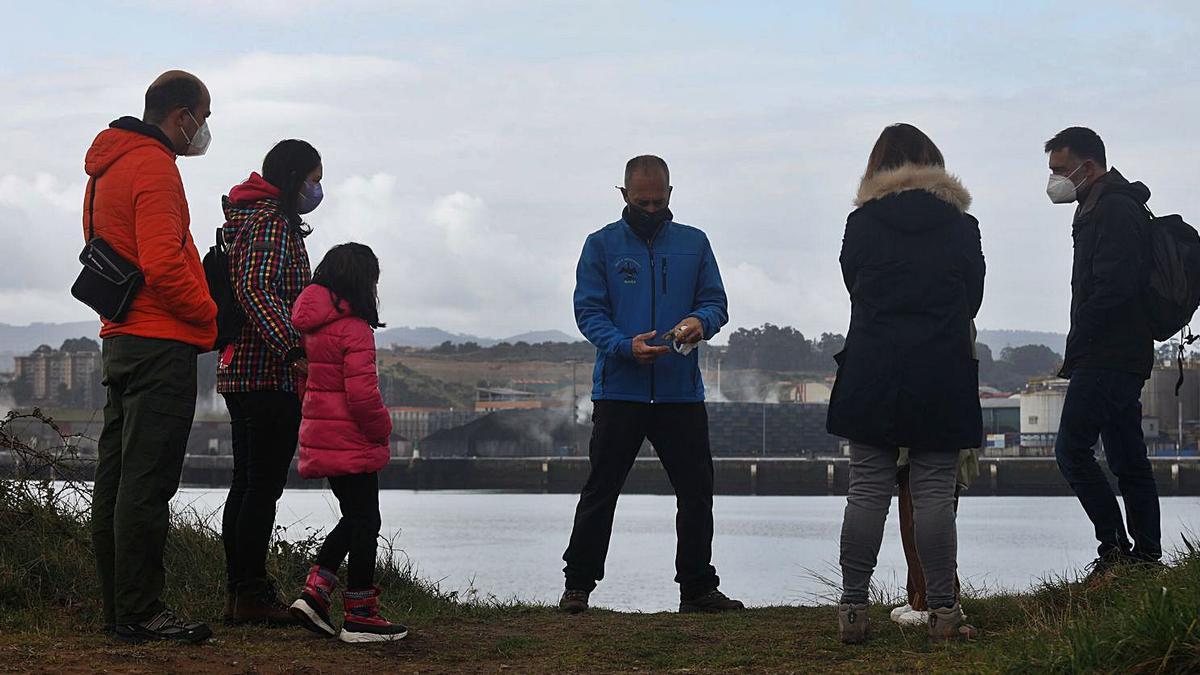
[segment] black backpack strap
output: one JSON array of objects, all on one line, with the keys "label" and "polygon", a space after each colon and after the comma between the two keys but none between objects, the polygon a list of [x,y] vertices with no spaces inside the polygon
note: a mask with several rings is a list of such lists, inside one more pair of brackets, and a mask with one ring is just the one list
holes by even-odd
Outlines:
[{"label": "black backpack strap", "polygon": [[1190,329],[1190,326],[1184,326],[1180,332],[1180,340],[1177,349],[1176,359],[1179,373],[1175,389],[1175,394],[1177,398],[1181,389],[1185,381],[1184,369],[1185,349],[1189,345],[1200,339],[1200,336],[1193,334]]},{"label": "black backpack strap", "polygon": [[88,219],[89,223],[88,238],[89,242],[95,238],[94,229],[94,205],[96,189],[96,183],[99,177],[91,177],[88,201]]}]

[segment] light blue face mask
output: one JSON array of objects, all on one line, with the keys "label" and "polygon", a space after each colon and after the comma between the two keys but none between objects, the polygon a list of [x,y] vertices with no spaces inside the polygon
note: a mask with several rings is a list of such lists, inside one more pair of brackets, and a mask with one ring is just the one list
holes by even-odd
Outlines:
[{"label": "light blue face mask", "polygon": [[302,186],[297,204],[297,214],[308,214],[317,208],[323,200],[323,190],[320,182],[315,182],[306,181]]}]

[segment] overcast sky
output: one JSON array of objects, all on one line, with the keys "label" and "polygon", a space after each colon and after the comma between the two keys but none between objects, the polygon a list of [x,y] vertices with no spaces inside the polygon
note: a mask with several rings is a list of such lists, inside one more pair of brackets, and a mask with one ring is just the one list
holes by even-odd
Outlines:
[{"label": "overcast sky", "polygon": [[1156,211],[1181,212],[1200,225],[1200,6],[1193,2],[644,2],[207,0],[85,3],[45,1],[6,4],[0,51],[0,212],[5,262],[0,267],[0,321],[17,324],[91,318],[67,291],[78,268],[84,153],[95,134],[121,114],[139,115],[147,83],[168,67],[191,70],[208,84],[213,95],[212,144],[207,157],[180,159],[197,241],[203,252],[221,223],[220,196],[258,167],[273,142],[290,136],[310,140],[324,156],[326,201],[309,217],[314,264],[332,244],[353,239],[371,245],[381,257],[383,318],[394,326],[432,325],[491,337],[550,327],[575,333],[570,299],[575,262],[586,234],[619,217],[622,164],[633,154],[660,153],[671,165],[676,220],[705,229],[713,243],[730,298],[731,327],[789,323],[809,334],[846,330],[849,303],[836,266],[842,230],[867,154],[883,125],[911,121],[931,135],[974,196],[989,268],[980,327],[1065,331],[1068,321],[1071,208],[1049,204],[1042,142],[1066,125],[1092,125],[1106,140],[1111,164],[1151,187]]}]

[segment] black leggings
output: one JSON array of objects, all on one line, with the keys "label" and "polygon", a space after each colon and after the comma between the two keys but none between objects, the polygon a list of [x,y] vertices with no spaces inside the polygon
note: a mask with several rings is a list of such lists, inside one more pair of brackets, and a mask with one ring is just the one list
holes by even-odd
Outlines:
[{"label": "black leggings", "polygon": [[317,555],[317,563],[323,567],[336,572],[349,554],[348,577],[348,588],[354,591],[373,588],[376,559],[377,541],[381,526],[379,504],[378,473],[370,473],[332,477],[328,478],[329,484],[338,501],[342,515],[337,525],[328,534]]},{"label": "black leggings", "polygon": [[301,418],[300,401],[295,393],[280,391],[257,391],[224,394],[231,419],[234,471],[223,513],[222,535],[226,557],[227,579],[230,590],[247,583],[260,583],[266,579],[266,559],[275,520],[277,503],[283,493],[287,481],[290,464],[296,452],[297,439]]}]

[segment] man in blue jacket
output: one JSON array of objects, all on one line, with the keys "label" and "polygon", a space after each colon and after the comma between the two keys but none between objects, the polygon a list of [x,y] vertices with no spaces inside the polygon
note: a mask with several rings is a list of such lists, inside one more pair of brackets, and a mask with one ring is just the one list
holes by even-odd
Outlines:
[{"label": "man in blue jacket", "polygon": [[727,321],[727,300],[713,251],[703,231],[674,222],[668,206],[671,191],[668,167],[660,157],[646,155],[633,158],[626,164],[623,218],[588,236],[578,265],[574,304],[577,326],[597,350],[593,380],[593,431],[589,452],[591,471],[578,503],[572,535],[564,557],[566,581],[560,609],[574,613],[587,610],[589,594],[603,577],[617,497],[645,439],[649,438],[674,487],[678,506],[676,571],[681,595],[680,612],[715,612],[742,609],[744,605],[721,594],[715,568],[711,565],[713,472],[702,380],[696,351],[685,348],[714,336]]}]

